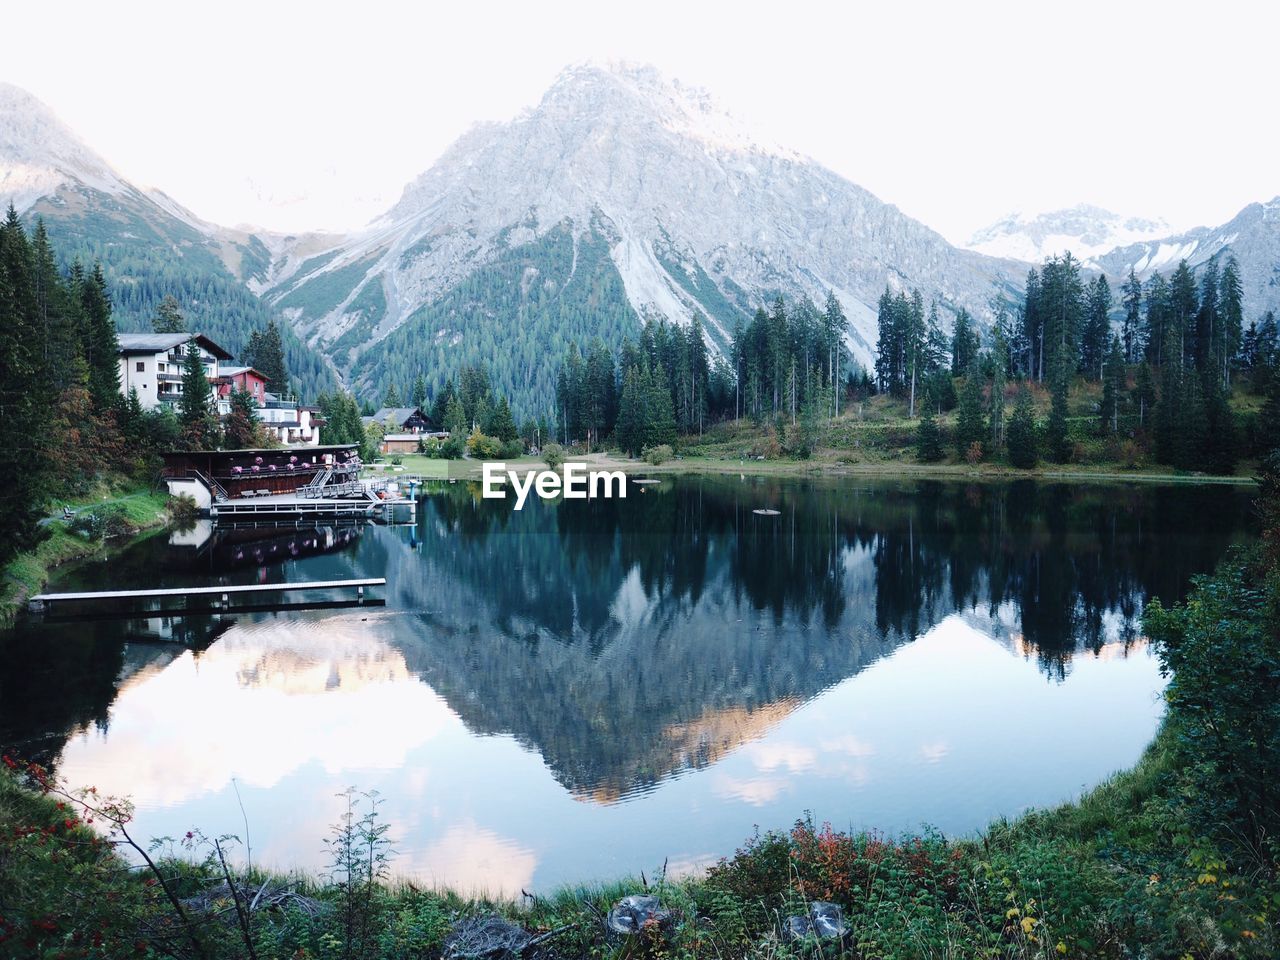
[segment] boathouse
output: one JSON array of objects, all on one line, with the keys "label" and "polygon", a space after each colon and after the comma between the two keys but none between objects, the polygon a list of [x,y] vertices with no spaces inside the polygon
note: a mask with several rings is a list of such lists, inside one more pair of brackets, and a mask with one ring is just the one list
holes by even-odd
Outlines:
[{"label": "boathouse", "polygon": [[357,482],[361,464],[357,444],[209,451],[178,451],[164,454],[164,477],[171,495],[189,495],[201,510],[207,510],[215,503],[275,496],[324,496],[341,491]]}]

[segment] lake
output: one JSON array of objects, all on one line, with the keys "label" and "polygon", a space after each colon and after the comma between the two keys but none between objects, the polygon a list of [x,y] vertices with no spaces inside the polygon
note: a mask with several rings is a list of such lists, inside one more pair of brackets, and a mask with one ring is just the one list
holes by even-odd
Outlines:
[{"label": "lake", "polygon": [[518,513],[461,482],[430,491],[413,526],[258,527],[161,533],[62,572],[51,589],[128,588],[387,577],[386,606],[65,623],[28,621],[0,638],[0,745],[52,764],[68,782],[134,798],[141,835],[247,833],[255,862],[320,870],[346,786],[380,792],[400,874],[462,890],[511,895],[636,873],[686,873],[734,851],[755,829],[788,828],[799,816],[892,834],[928,825],[950,836],[978,831],[993,818],[1067,800],[1137,760],[1161,721],[1163,680],[1139,627],[1147,599],[1176,600],[1233,545],[1253,538],[1252,489],[1223,486],[775,479],[671,477],[612,501],[532,502]]}]

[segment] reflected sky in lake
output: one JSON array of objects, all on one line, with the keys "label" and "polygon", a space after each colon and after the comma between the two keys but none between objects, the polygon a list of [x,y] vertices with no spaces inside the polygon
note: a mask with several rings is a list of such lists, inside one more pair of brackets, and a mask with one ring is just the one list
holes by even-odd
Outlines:
[{"label": "reflected sky in lake", "polygon": [[[63,586],[224,583],[387,575],[387,607],[158,620],[25,625],[0,641],[0,743],[52,760],[68,780],[135,797],[143,834],[245,833],[242,800],[255,860],[281,866],[324,867],[324,840],[348,784],[383,795],[400,873],[469,890],[508,894],[662,868],[686,872],[734,850],[757,826],[783,829],[806,811],[837,826],[896,832],[930,824],[950,835],[979,829],[993,817],[1065,800],[1136,759],[1160,722],[1163,681],[1137,626],[1147,597],[1173,598],[1249,532],[1247,493],[1230,489],[752,481],[671,479],[615,503],[531,504],[518,515],[458,483],[431,494],[415,527],[237,531],[155,538],[66,573]],[[761,504],[781,510],[776,519],[750,513]]]}]

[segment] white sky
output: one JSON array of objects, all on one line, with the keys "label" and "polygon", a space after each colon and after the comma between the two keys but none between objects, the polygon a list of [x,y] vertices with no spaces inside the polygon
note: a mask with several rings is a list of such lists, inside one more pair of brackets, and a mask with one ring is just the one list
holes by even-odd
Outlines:
[{"label": "white sky", "polygon": [[162,189],[204,218],[227,225],[250,223],[283,230],[356,228],[380,213],[473,121],[508,118],[536,101],[564,65],[591,58],[650,62],[675,77],[707,88],[728,108],[774,140],[809,155],[957,241],[1012,211],[1038,212],[1088,201],[1126,214],[1166,218],[1176,228],[1224,222],[1247,203],[1280,195],[1280,134],[1275,115],[1280,79],[1280,5],[1260,3],[873,3],[737,2],[521,3],[237,2],[30,4],[0,12],[6,42],[0,76],[38,95],[129,180]]}]

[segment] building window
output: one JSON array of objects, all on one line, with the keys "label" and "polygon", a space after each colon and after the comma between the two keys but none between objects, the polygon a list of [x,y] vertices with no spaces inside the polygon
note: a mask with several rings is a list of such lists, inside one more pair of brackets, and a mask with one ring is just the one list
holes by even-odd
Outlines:
[{"label": "building window", "polygon": [[136,371],[140,373],[145,371],[145,361],[138,361],[136,364]]}]

